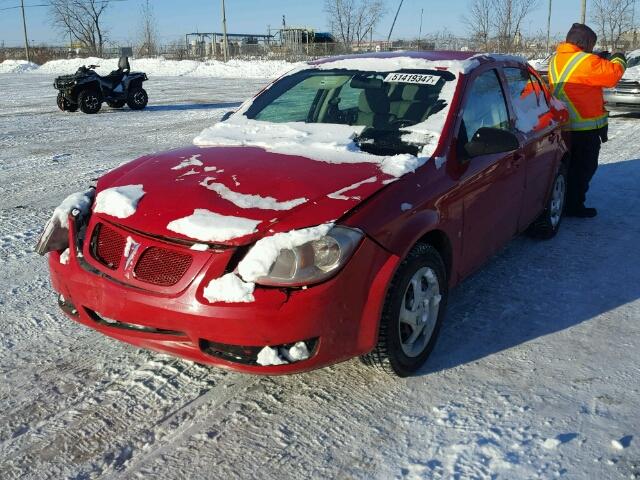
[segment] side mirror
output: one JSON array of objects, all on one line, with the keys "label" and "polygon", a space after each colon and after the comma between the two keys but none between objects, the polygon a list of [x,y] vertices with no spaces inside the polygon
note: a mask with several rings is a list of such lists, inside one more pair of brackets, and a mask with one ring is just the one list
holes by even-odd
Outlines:
[{"label": "side mirror", "polygon": [[469,158],[473,158],[478,156],[509,152],[516,150],[520,147],[518,139],[515,134],[509,131],[496,128],[492,128],[482,127],[473,136],[470,142],[463,146],[464,151]]},{"label": "side mirror", "polygon": [[221,122],[225,121],[232,116],[235,112],[236,111],[231,110],[224,113],[220,120]]}]

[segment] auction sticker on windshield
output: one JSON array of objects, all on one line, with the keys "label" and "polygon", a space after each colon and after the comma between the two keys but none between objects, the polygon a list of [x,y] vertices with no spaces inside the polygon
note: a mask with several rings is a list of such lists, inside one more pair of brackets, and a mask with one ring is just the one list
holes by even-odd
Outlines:
[{"label": "auction sticker on windshield", "polygon": [[436,75],[423,74],[401,73],[389,73],[384,80],[384,82],[393,83],[406,83],[426,85],[436,85],[441,78],[440,76]]}]

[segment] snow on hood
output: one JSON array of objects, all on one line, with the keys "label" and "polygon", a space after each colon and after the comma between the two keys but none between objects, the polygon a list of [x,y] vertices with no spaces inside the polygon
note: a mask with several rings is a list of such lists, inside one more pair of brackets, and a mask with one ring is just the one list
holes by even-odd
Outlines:
[{"label": "snow on hood", "polygon": [[145,192],[142,185],[130,185],[115,187],[103,190],[99,192],[96,198],[96,202],[94,208],[94,213],[102,213],[119,218],[127,218],[135,213],[139,200],[144,196]]},{"label": "snow on hood", "polygon": [[[166,152],[150,157],[144,157],[119,167],[102,177],[97,184],[98,192],[123,185],[143,185],[145,194],[139,201],[135,213],[128,217],[116,220],[124,227],[155,235],[191,241],[244,245],[266,236],[335,221],[395,178],[381,170],[380,165],[372,162],[336,164],[312,160],[304,156],[268,152],[260,147],[196,147]],[[250,228],[237,230],[230,236],[227,221],[213,215],[251,221]],[[189,165],[177,170],[173,168],[188,161]],[[206,222],[203,215],[214,221]],[[196,166],[194,159],[202,164]]]},{"label": "snow on hood", "polygon": [[625,72],[622,78],[626,80],[629,80],[640,81],[640,65],[637,66],[628,68]]}]

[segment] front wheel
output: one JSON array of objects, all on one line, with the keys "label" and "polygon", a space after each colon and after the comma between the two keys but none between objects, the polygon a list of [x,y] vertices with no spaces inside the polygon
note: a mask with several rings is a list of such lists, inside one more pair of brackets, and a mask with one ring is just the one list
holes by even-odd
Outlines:
[{"label": "front wheel", "polygon": [[78,103],[81,111],[86,114],[94,114],[98,113],[101,108],[102,102],[100,95],[96,90],[92,89],[88,89],[81,92],[78,97]]},{"label": "front wheel", "polygon": [[567,167],[562,163],[554,181],[550,198],[542,214],[533,223],[527,230],[527,234],[534,238],[543,239],[551,239],[558,233],[560,226],[565,205],[567,185]]},{"label": "front wheel", "polygon": [[57,104],[58,108],[62,111],[68,111],[73,112],[77,111],[78,107],[78,105],[70,102],[70,101],[66,99],[62,93],[60,92],[57,96]]},{"label": "front wheel", "polygon": [[148,97],[147,93],[144,89],[140,87],[135,89],[130,92],[127,101],[127,105],[133,110],[141,110],[145,108],[148,102]]},{"label": "front wheel", "polygon": [[391,375],[405,377],[415,373],[419,368],[423,366],[435,345],[445,311],[448,294],[448,285],[446,271],[443,260],[435,248],[426,244],[417,244],[400,265],[392,281],[386,298],[380,323],[378,343],[372,351],[361,358],[365,364],[381,369]]}]

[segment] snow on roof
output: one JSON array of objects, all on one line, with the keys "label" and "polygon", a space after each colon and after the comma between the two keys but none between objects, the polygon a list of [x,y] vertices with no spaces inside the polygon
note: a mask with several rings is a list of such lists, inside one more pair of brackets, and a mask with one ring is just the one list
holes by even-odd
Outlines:
[{"label": "snow on roof", "polygon": [[105,189],[97,194],[94,210],[95,213],[102,213],[119,218],[127,218],[135,213],[139,200],[143,197],[145,193],[142,185],[129,185]]},{"label": "snow on roof", "polygon": [[206,242],[221,242],[245,236],[255,232],[256,228],[260,221],[245,218],[230,216],[226,216],[204,209],[195,209],[192,215],[175,220],[166,225],[168,230],[181,234],[187,237]]},{"label": "snow on roof", "polygon": [[468,73],[480,64],[476,59],[452,60],[443,59],[435,60],[406,55],[408,56],[372,56],[350,57],[337,57],[333,59],[329,58],[319,63],[311,63],[309,67],[320,69],[343,69],[380,72],[391,72],[406,69],[415,69],[419,70],[426,69],[432,70],[437,69],[446,69],[453,73]]}]

